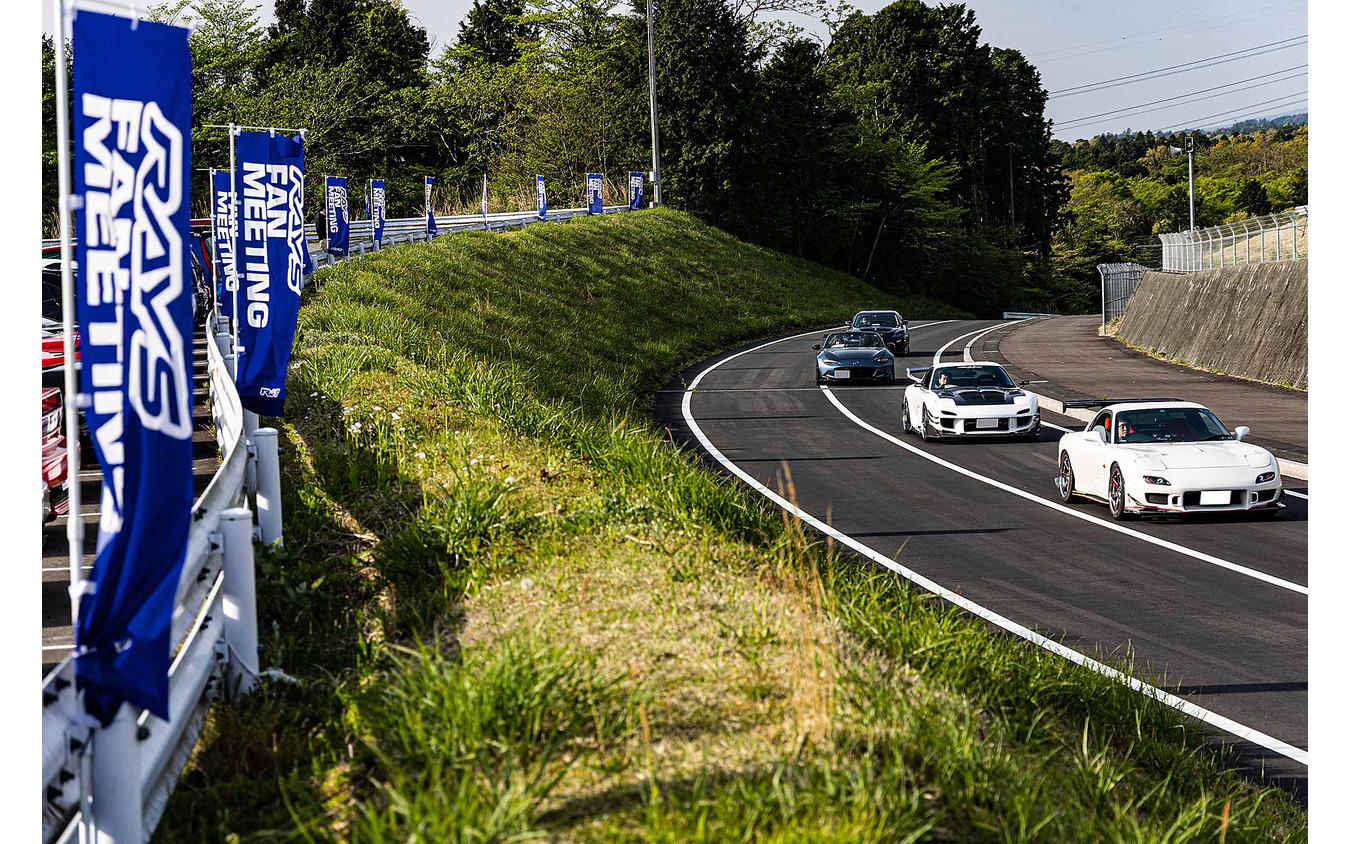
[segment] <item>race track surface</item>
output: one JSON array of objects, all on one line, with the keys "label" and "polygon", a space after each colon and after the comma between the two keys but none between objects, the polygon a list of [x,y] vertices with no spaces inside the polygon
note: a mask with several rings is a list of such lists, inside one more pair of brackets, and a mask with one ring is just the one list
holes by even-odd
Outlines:
[{"label": "race track surface", "polygon": [[[991,611],[1091,657],[1110,662],[1132,652],[1136,677],[1191,701],[1219,716],[1293,747],[1292,754],[1234,738],[1233,731],[1210,726],[1206,732],[1237,747],[1243,765],[1301,794],[1306,794],[1306,756],[1308,733],[1307,552],[1307,498],[1288,497],[1289,508],[1274,522],[1237,516],[1131,521],[1119,532],[1103,506],[1078,502],[1061,511],[1055,487],[1058,430],[1045,427],[1039,442],[974,441],[925,443],[900,428],[901,383],[893,387],[865,384],[817,388],[811,346],[823,332],[753,345],[696,364],[678,375],[657,396],[656,415],[676,440],[709,456],[686,419],[683,403],[710,446],[759,483],[777,490],[787,465],[801,509],[897,563]],[[944,345],[943,360],[960,360],[965,346],[1002,321],[912,321],[911,355],[896,366],[927,366]],[[1043,412],[1044,422],[1079,429],[1083,423]],[[1307,484],[1285,477],[1285,488],[1307,494]],[[720,360],[690,394],[686,386]],[[898,445],[864,426],[870,426],[906,444]]]}]

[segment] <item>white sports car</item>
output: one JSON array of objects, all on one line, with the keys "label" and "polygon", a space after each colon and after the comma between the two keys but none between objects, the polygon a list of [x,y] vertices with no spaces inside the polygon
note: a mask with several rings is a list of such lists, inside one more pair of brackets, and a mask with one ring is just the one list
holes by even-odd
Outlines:
[{"label": "white sports car", "polygon": [[1230,432],[1210,410],[1199,404],[1169,399],[1143,399],[1076,402],[1066,402],[1066,407],[1101,408],[1083,431],[1064,434],[1059,441],[1059,473],[1056,481],[1062,502],[1081,497],[1107,504],[1114,520],[1144,514],[1251,511],[1272,516],[1285,506],[1277,461],[1267,450],[1241,441],[1250,431],[1244,426]]},{"label": "white sports car", "polygon": [[1034,439],[1040,436],[1040,416],[1036,397],[1025,392],[1011,377],[999,364],[990,362],[942,363],[934,367],[909,369],[907,373],[913,382],[905,388],[902,403],[902,427],[928,440],[950,437],[1021,436]]}]

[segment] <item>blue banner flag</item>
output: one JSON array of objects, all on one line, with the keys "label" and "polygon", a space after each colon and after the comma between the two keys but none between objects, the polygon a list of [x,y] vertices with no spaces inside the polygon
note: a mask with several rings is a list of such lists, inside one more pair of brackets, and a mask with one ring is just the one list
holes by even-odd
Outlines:
[{"label": "blue banner flag", "polygon": [[587,190],[588,214],[603,214],[603,208],[601,194],[603,179],[602,174],[588,174],[586,178],[587,182]]},{"label": "blue banner flag", "polygon": [[370,180],[370,203],[373,232],[373,239],[377,244],[382,240],[386,215],[385,184],[383,180]]},{"label": "blue banner flag", "polygon": [[236,284],[230,238],[231,227],[236,219],[231,191],[231,174],[227,172],[212,172],[212,232],[217,258],[215,290],[222,315],[233,319],[234,290]]},{"label": "blue banner flag", "polygon": [[239,132],[236,142],[237,182],[239,193],[239,226],[237,238],[239,283],[237,307],[239,347],[236,383],[242,406],[260,415],[281,416],[284,412],[285,382],[295,333],[299,301],[308,254],[304,229],[303,197],[304,181],[304,137],[288,137],[262,132]]},{"label": "blue banner flag", "polygon": [[326,215],[328,234],[328,253],[345,258],[349,249],[349,216],[347,186],[345,177],[337,177],[329,176],[326,182]]},{"label": "blue banner flag", "polygon": [[640,172],[629,172],[629,210],[637,210],[641,208],[641,204],[644,184],[644,174]]},{"label": "blue banner flag", "polygon": [[545,180],[543,175],[536,175],[536,183],[537,201],[538,217],[542,220],[546,219],[547,215],[547,203],[545,187]]},{"label": "blue banner flag", "polygon": [[427,233],[434,237],[437,233],[436,222],[432,210],[431,200],[433,183],[433,176],[426,176],[424,193],[426,218],[427,222]]},{"label": "blue banner flag", "polygon": [[78,202],[75,221],[78,315],[81,352],[81,404],[103,475],[96,555],[90,577],[82,583],[75,632],[75,671],[88,711],[106,725],[124,700],[167,720],[171,618],[192,519],[192,344],[193,280],[190,261],[189,192],[191,165],[192,70],[187,29],[82,10],[72,20],[74,187]]}]

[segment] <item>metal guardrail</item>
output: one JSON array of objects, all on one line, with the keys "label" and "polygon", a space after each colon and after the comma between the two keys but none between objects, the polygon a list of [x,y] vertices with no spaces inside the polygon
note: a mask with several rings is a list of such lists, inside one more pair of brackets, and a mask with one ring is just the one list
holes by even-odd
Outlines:
[{"label": "metal guardrail", "polygon": [[1096,266],[1102,278],[1102,322],[1106,324],[1123,316],[1129,301],[1144,273],[1149,268],[1137,263],[1111,263]]},{"label": "metal guardrail", "polygon": [[1307,234],[1308,206],[1304,205],[1286,211],[1183,232],[1159,234],[1162,251],[1162,269],[1166,271],[1191,272],[1227,266],[1306,259],[1308,254]]},{"label": "metal guardrail", "polygon": [[[135,715],[130,757],[108,752],[115,749],[112,730],[101,730],[83,713],[75,692],[73,655],[67,657],[44,678],[42,750],[43,842],[77,841],[91,792],[97,799],[102,771],[120,768],[117,796],[130,795],[141,803],[134,808],[148,840],[191,753],[213,700],[223,691],[229,661],[237,672],[241,654],[231,654],[231,613],[227,613],[226,557],[252,559],[252,526],[228,539],[227,522],[248,519],[248,511],[238,506],[245,501],[245,468],[250,453],[246,444],[243,414],[228,358],[216,344],[214,318],[207,323],[208,380],[211,408],[222,456],[221,465],[192,508],[194,517],[176,599],[171,638],[176,647],[169,671],[171,720],[166,722],[143,711]],[[102,759],[95,759],[94,745],[109,740]]]}]

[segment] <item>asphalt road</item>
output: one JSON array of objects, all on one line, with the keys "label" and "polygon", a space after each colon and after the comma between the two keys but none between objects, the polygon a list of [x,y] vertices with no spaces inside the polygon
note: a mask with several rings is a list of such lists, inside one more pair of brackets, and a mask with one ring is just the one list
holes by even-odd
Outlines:
[{"label": "asphalt road", "polygon": [[[824,331],[755,348],[756,344],[701,362],[677,375],[658,396],[656,414],[676,439],[707,455],[681,413],[685,387],[712,364],[751,348],[707,373],[689,399],[689,411],[711,446],[758,482],[776,490],[787,464],[800,508],[918,574],[1006,618],[1090,656],[1108,659],[1132,652],[1137,676],[1238,724],[1306,752],[1308,734],[1307,499],[1290,496],[1288,509],[1274,522],[1235,516],[1126,522],[1127,531],[1116,530],[1104,506],[1082,503],[1058,510],[1054,482],[1059,431],[1046,427],[1039,442],[923,442],[900,428],[901,385],[815,386],[811,345]],[[1000,321],[923,323],[912,323],[911,355],[896,366],[927,366],[941,347],[952,341],[942,359],[959,360],[970,334]],[[1206,730],[1237,747],[1244,764],[1294,791],[1306,795],[1307,764],[1214,727]],[[1043,413],[1046,423],[1082,428],[1075,420]],[[1286,477],[1286,488],[1307,494],[1306,484]],[[865,428],[861,422],[899,439],[908,449]]]}]

